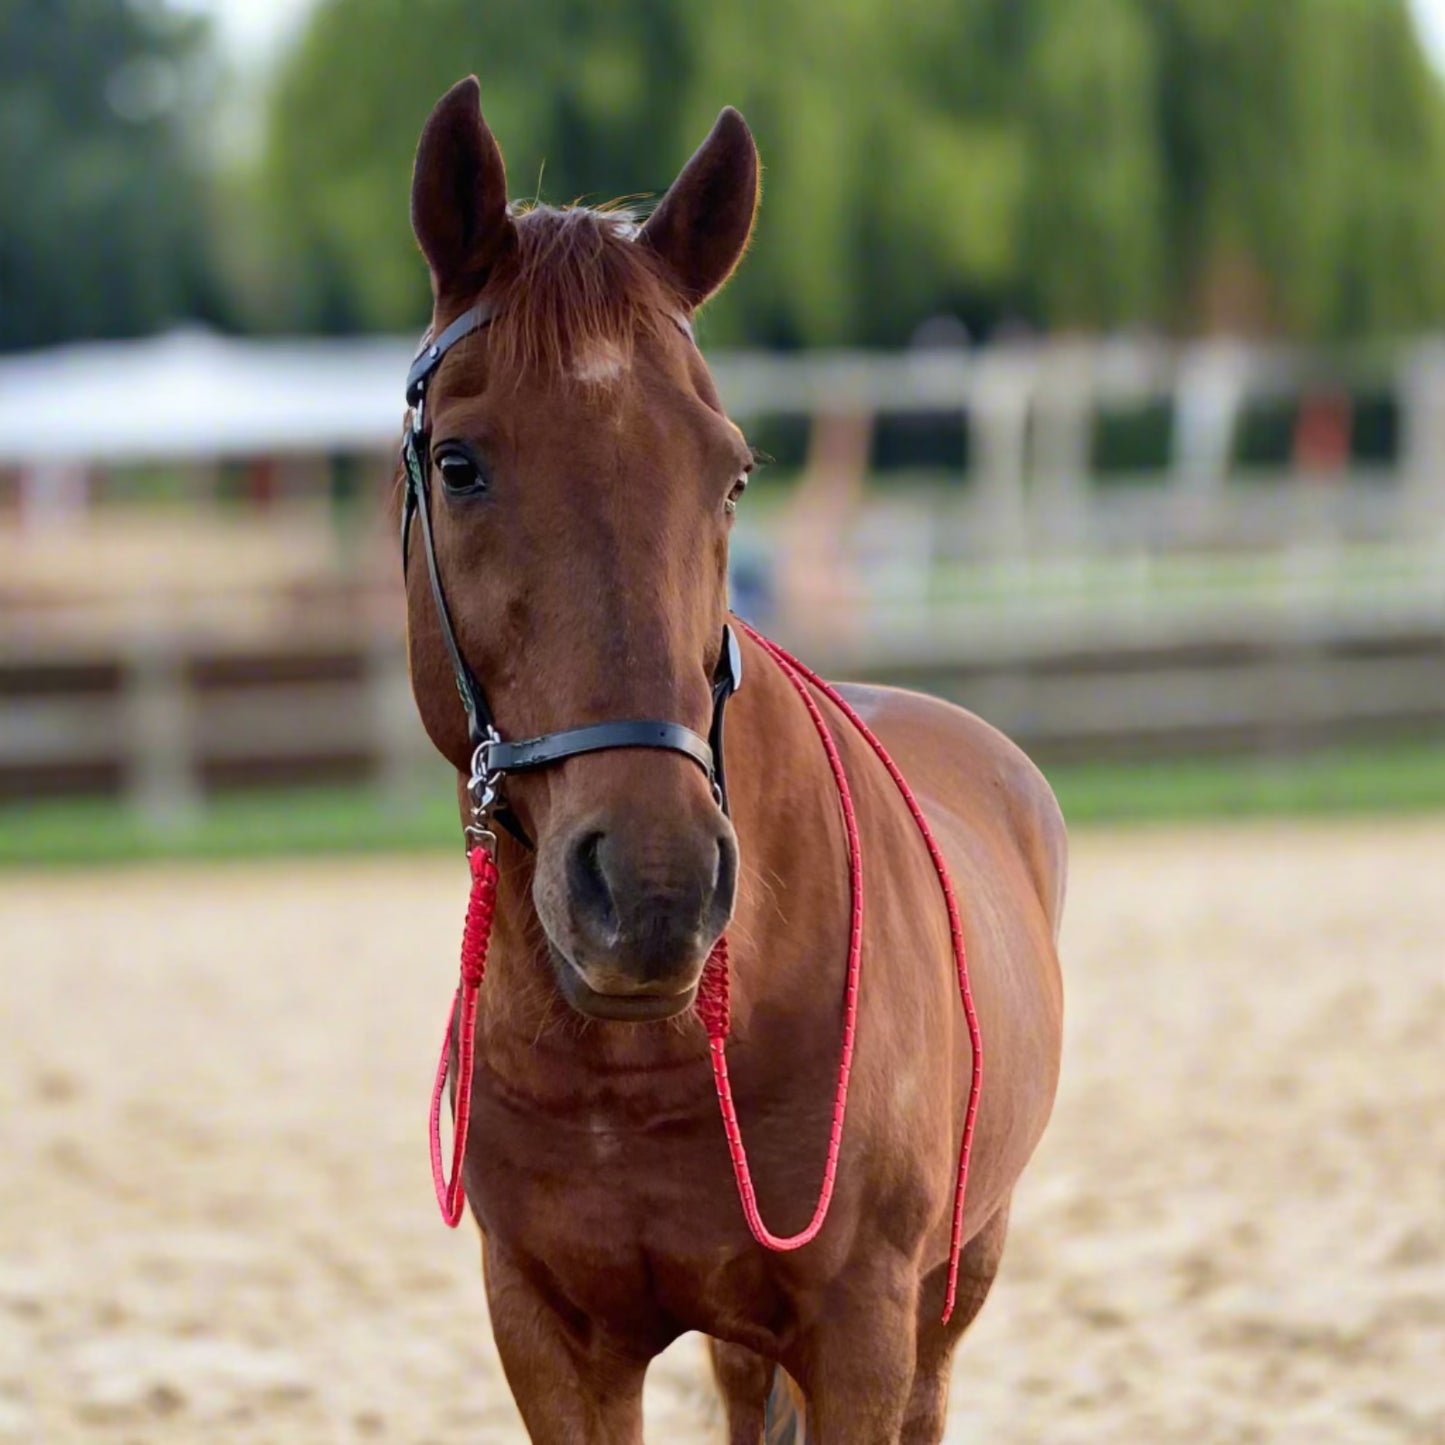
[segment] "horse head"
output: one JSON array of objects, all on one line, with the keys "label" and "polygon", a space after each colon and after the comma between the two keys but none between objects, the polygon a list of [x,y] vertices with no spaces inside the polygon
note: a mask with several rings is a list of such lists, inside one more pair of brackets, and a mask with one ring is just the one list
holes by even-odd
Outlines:
[{"label": "horse head", "polygon": [[[503,156],[481,113],[477,81],[468,78],[442,98],[426,124],[415,161],[411,221],[433,281],[432,338],[481,303],[489,320],[452,347],[427,384],[424,470],[429,491],[428,537],[459,651],[482,686],[501,735],[521,739],[619,720],[665,719],[706,738],[714,713],[713,684],[727,640],[727,560],[731,520],[753,460],[742,434],[728,419],[691,333],[691,315],[726,282],[746,249],[758,203],[759,159],[743,117],[728,108],[645,224],[623,210],[510,206]],[[680,753],[622,745],[507,777],[505,807],[536,848],[532,896],[563,994],[580,1012],[606,1018],[659,1019],[690,1007],[708,954],[732,916],[738,867],[736,838],[708,771]],[[465,778],[473,750],[427,568],[410,567],[407,592],[412,686],[429,737]]]}]

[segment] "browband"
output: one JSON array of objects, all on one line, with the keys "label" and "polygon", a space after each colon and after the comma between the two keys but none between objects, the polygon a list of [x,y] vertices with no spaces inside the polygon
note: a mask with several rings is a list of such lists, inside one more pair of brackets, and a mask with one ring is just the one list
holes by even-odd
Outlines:
[{"label": "browband", "polygon": [[426,385],[447,354],[458,342],[489,324],[496,314],[496,308],[491,302],[483,300],[470,308],[445,328],[439,336],[425,343],[410,367],[406,380],[406,401],[414,410],[422,401]]}]

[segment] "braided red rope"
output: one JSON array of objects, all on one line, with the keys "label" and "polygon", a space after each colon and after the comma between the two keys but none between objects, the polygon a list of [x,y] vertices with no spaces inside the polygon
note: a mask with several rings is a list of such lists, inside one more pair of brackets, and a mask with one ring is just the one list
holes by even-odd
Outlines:
[{"label": "braided red rope", "polygon": [[[911,814],[933,862],[947,910],[961,1000],[971,1045],[972,1069],[957,1169],[946,1296],[942,1320],[947,1325],[955,1308],[963,1235],[964,1212],[972,1147],[983,1079],[983,1055],[981,1031],[970,985],[966,948],[956,897],[947,866],[931,828],[913,792],[887,750],[859,714],[832,685],[745,623],[739,625],[782,666],[797,688],[803,678],[827,697],[850,721],[885,766]],[[861,908],[854,902],[855,936],[850,948],[850,988],[854,986],[851,953],[860,946]],[[853,812],[841,768],[834,767],[848,817]],[[831,758],[836,755],[816,707],[809,707],[824,732]],[[851,1058],[851,1013],[845,1038],[845,1064]],[[846,1075],[840,1073],[840,1096],[846,1097]],[[856,832],[850,832],[850,846],[856,851]]]},{"label": "braided red rope", "polygon": [[[959,987],[972,1048],[973,1064],[956,1180],[944,1322],[950,1320],[956,1300],[969,1163],[982,1083],[982,1040],[970,985],[959,911],[945,861],[915,795],[879,739],[836,689],[771,641],[742,623],[749,636],[776,662],[805,704],[825,751],[839,794],[848,845],[851,909],[842,1048],[832,1124],[819,1199],[810,1223],[799,1233],[784,1238],[770,1233],[761,1217],[728,1074],[725,1044],[730,1030],[730,966],[726,935],[718,940],[704,968],[696,1006],[709,1038],[710,1056],[739,1197],[751,1234],[758,1243],[773,1251],[792,1251],[814,1240],[827,1218],[834,1192],[855,1047],[863,930],[863,882],[859,831],[849,783],[832,733],[808,686],[818,690],[849,719],[888,770],[920,831],[938,876],[948,914]],[[478,846],[469,851],[472,885],[462,949],[460,982],[448,1020],[431,1101],[430,1136],[432,1171],[439,1205],[447,1225],[457,1227],[463,1210],[463,1169],[469,1126],[478,991],[483,978],[496,901],[497,869],[490,849]],[[442,1156],[439,1118],[449,1076],[453,1031],[458,1030],[458,1070],[451,1179],[447,1178]]]},{"label": "braided red rope", "polygon": [[711,1059],[723,1122],[742,1208],[754,1240],[772,1251],[796,1250],[814,1240],[825,1222],[832,1201],[846,1113],[855,1041],[863,931],[863,886],[861,852],[856,815],[846,773],[831,731],[792,658],[748,628],[749,634],[772,655],[805,704],[827,756],[839,794],[847,838],[851,903],[850,936],[846,975],[843,1038],[833,1116],[821,1188],[814,1214],[803,1230],[789,1237],[773,1235],[761,1217],[730,1084],[725,1048],[730,1026],[727,937],[720,938],[704,970],[696,1006],[708,1030]]},{"label": "braided red rope", "polygon": [[[448,1018],[430,1105],[430,1153],[436,1197],[446,1224],[456,1229],[464,1212],[463,1169],[469,1128],[478,990],[485,975],[488,947],[494,918],[498,876],[495,860],[489,848],[477,845],[468,853],[472,882],[462,946],[459,983]],[[458,1032],[458,1076],[454,1112],[453,1158],[450,1181],[444,1169],[440,1132],[440,1116],[449,1076],[453,1030]]]}]

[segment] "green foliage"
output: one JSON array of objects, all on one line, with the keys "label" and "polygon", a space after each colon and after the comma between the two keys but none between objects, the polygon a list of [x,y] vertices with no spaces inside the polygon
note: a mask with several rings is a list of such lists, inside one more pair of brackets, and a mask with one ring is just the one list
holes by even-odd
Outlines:
[{"label": "green foliage", "polygon": [[1152,319],[1164,294],[1161,272],[1164,247],[1154,218],[1161,212],[1165,182],[1155,114],[1155,38],[1134,0],[1074,0],[1070,5],[1038,7],[1047,22],[1038,24],[1025,75],[1023,121],[1030,142],[1022,278],[1032,285],[1041,313],[1060,325],[1093,327]]},{"label": "green foliage", "polygon": [[770,345],[905,343],[923,320],[947,311],[981,332],[1014,318],[1050,327],[1240,327],[1321,338],[1418,329],[1445,321],[1445,105],[1402,0],[756,0],[714,5],[668,0],[321,0],[266,98],[264,151],[253,172],[232,172],[203,196],[189,144],[206,75],[199,31],[158,0],[0,0],[0,346],[147,329],[184,315],[218,315],[213,268],[226,275],[225,308],[254,329],[416,329],[427,311],[426,278],[408,229],[407,200],[413,146],[432,103],[462,73],[479,72],[487,115],[508,156],[514,196],[561,202],[663,191],[725,102],[739,105],[755,128],[766,165],[766,200],[752,258],[708,320],[709,340]]},{"label": "green foliage", "polygon": [[1445,316],[1445,124],[1440,87],[1423,58],[1403,0],[945,0],[899,6],[876,0],[737,0],[723,7],[654,0],[599,6],[584,0],[431,0],[402,8],[388,0],[325,0],[288,67],[273,103],[267,180],[310,322],[394,327],[415,325],[425,308],[424,279],[406,228],[405,202],[412,145],[431,102],[461,72],[480,71],[487,114],[510,159],[514,193],[557,201],[663,189],[724,102],[739,104],[755,128],[767,168],[767,199],[752,259],[710,323],[712,338],[778,344],[901,343],[927,316],[946,309],[985,329],[1012,314],[1057,327],[1267,325],[1314,336],[1424,326]]},{"label": "green foliage", "polygon": [[1164,161],[1171,176],[1169,241],[1176,294],[1197,318],[1237,312],[1242,288],[1256,292],[1287,331],[1314,335],[1344,335],[1417,328],[1440,320],[1445,303],[1445,253],[1438,243],[1445,220],[1445,114],[1438,78],[1428,68],[1404,0],[1173,0],[1158,8]]},{"label": "green foliage", "polygon": [[0,0],[0,349],[35,345],[73,337],[136,334],[185,317],[214,315],[217,304],[205,250],[204,210],[186,135],[194,119],[196,71],[203,29],[157,8],[141,9],[122,0]]}]

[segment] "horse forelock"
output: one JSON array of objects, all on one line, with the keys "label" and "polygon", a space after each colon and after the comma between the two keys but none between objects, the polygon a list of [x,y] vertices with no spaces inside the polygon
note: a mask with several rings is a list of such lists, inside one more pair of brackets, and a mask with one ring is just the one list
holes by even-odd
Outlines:
[{"label": "horse forelock", "polygon": [[499,266],[487,290],[499,306],[488,344],[500,368],[512,372],[573,373],[584,381],[597,381],[628,365],[637,339],[661,332],[682,306],[650,248],[635,242],[640,223],[632,211],[621,207],[535,207],[516,214],[515,245]]}]

